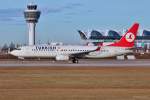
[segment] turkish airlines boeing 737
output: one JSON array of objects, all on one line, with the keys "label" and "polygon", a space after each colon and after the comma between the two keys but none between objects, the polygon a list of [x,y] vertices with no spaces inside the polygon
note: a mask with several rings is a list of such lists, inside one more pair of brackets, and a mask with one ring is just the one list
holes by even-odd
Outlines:
[{"label": "turkish airlines boeing 737", "polygon": [[18,57],[19,58],[54,58],[58,61],[66,61],[71,59],[73,63],[78,63],[78,59],[81,58],[98,58],[111,57],[133,52],[130,49],[134,47],[134,43],[137,33],[139,26],[138,22],[137,24],[136,22],[128,31],[120,40],[121,41],[116,42],[106,46],[84,46],[64,45],[60,46],[62,45],[55,46],[49,45],[42,45],[28,46],[24,46],[10,52],[10,54]]}]

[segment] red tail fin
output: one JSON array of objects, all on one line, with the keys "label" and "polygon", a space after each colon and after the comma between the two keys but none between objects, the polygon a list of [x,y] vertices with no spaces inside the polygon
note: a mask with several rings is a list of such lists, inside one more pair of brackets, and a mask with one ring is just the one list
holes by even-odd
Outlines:
[{"label": "red tail fin", "polygon": [[127,32],[123,37],[122,35],[122,37],[119,41],[109,45],[110,46],[124,47],[129,47],[129,48],[134,46],[134,42],[136,38],[139,26],[138,22],[137,24],[136,22]]}]

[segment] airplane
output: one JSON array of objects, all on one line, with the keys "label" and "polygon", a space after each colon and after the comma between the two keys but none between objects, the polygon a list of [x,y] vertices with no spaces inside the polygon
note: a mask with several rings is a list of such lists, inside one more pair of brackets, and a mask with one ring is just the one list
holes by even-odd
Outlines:
[{"label": "airplane", "polygon": [[84,55],[88,54],[89,52],[93,52],[99,50],[100,47],[98,46],[85,46],[73,45],[75,46],[69,45],[37,45],[33,46],[24,46],[16,49],[10,52],[10,54],[19,58],[19,59],[30,58],[55,58],[56,61],[66,61],[71,59],[73,63],[78,63],[78,59],[76,58],[80,58]]},{"label": "airplane", "polygon": [[81,45],[55,45],[57,46],[51,45],[39,45],[29,46],[25,46],[18,48],[17,49],[10,52],[10,54],[19,58],[39,58],[55,58],[56,61],[65,61],[72,60],[73,63],[78,63],[78,59],[81,58],[98,58],[111,57],[121,55],[132,52],[131,48],[135,47],[134,46],[134,43],[137,33],[139,26],[138,22],[137,24],[136,22],[128,31],[120,40],[120,41],[110,44],[106,46],[99,45],[95,46]]}]

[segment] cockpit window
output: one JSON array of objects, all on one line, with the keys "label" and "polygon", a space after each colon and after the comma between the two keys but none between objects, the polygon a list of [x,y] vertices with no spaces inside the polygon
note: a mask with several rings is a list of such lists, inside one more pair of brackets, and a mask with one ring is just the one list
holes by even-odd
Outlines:
[{"label": "cockpit window", "polygon": [[14,50],[21,50],[21,48],[17,48]]}]

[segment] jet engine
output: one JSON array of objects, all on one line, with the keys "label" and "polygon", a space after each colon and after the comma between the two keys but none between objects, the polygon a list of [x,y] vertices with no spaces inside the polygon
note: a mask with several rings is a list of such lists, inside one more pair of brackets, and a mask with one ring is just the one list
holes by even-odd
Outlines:
[{"label": "jet engine", "polygon": [[63,55],[57,55],[56,58],[57,61],[64,61],[69,60],[69,56]]}]

